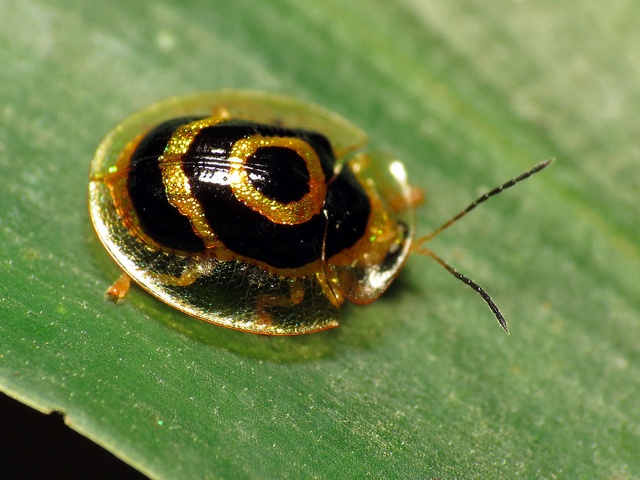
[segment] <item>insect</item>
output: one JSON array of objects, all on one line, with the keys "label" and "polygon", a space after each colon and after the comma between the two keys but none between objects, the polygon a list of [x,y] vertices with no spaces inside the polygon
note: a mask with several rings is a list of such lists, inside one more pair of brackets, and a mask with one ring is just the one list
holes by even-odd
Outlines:
[{"label": "insect", "polygon": [[414,220],[419,190],[410,187],[403,164],[391,156],[362,150],[367,140],[365,133],[338,115],[313,104],[268,93],[227,90],[171,99],[151,106],[123,120],[100,144],[90,165],[89,212],[98,237],[124,273],[107,291],[108,296],[120,302],[126,295],[131,279],[162,301],[194,317],[218,325],[260,334],[291,335],[314,332],[338,326],[340,305],[346,300],[364,305],[377,299],[400,272],[409,254],[420,253],[431,257],[481,295],[506,332],[508,324],[486,290],[450,266],[424,245],[490,197],[542,170],[552,161],[548,160],[484,195],[429,235],[415,239]]}]

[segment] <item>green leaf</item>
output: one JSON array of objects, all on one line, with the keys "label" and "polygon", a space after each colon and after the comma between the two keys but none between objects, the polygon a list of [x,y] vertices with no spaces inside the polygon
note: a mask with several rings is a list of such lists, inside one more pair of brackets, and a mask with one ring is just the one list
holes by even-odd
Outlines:
[{"label": "green leaf", "polygon": [[[3,391],[42,411],[61,410],[72,427],[154,478],[634,478],[640,475],[640,416],[637,397],[640,390],[639,200],[640,18],[636,4],[624,1],[520,2],[478,0],[377,2],[198,1],[100,2],[26,0],[0,3],[0,210],[0,384]],[[405,161],[413,183],[427,190],[427,202],[418,215],[419,231],[426,233],[485,191],[550,156],[559,159],[551,168],[486,204],[428,246],[489,290],[510,322],[511,336],[504,335],[481,299],[427,258],[414,256],[387,295],[368,307],[346,306],[340,329],[302,337],[271,338],[217,328],[182,315],[136,288],[120,307],[103,300],[103,291],[119,274],[90,228],[86,203],[88,161],[101,138],[118,120],[150,103],[169,96],[226,87],[278,91],[314,101],[347,117],[369,133],[373,147],[393,152]]]}]

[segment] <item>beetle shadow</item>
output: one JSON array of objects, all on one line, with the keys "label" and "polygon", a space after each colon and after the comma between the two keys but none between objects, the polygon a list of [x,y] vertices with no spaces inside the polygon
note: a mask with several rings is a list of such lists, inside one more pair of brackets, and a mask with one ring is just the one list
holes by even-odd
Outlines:
[{"label": "beetle shadow", "polygon": [[[135,308],[140,309],[147,317],[155,320],[167,327],[200,343],[250,358],[280,363],[303,363],[316,360],[335,357],[344,349],[356,349],[369,350],[379,343],[394,329],[399,327],[396,322],[389,322],[389,311],[398,308],[394,298],[401,289],[392,288],[379,301],[384,308],[384,315],[374,315],[375,308],[348,304],[341,308],[341,324],[336,328],[309,334],[289,336],[270,336],[235,330],[211,324],[179,312],[150,295],[126,300],[135,302]],[[136,285],[131,287],[141,291]]]},{"label": "beetle shadow", "polygon": [[[170,307],[146,292],[133,282],[131,292],[122,308],[127,304],[143,313],[146,317],[198,342],[250,358],[281,363],[302,363],[337,356],[344,349],[358,349],[367,350],[373,348],[392,330],[399,327],[396,322],[389,322],[388,309],[396,309],[403,289],[407,286],[401,274],[374,304],[384,306],[382,316],[376,307],[353,305],[348,302],[340,309],[341,317],[340,325],[336,328],[309,334],[290,336],[272,336],[234,330],[205,322],[189,316]],[[89,255],[93,260],[95,271],[104,272],[105,290],[118,275],[120,271],[107,256],[89,225],[86,230]]]},{"label": "beetle shadow", "polygon": [[402,327],[398,320],[402,316],[406,316],[407,311],[402,309],[402,303],[407,290],[413,287],[408,283],[402,271],[380,297],[372,305],[357,305],[347,302],[342,309],[343,318],[339,329],[341,333],[340,341],[346,348],[367,350],[373,348],[382,343],[397,329]]},{"label": "beetle shadow", "polygon": [[284,363],[301,363],[334,356],[336,345],[336,330],[331,330],[308,335],[288,336],[270,336],[235,330],[203,321],[177,311],[157,300],[153,297],[142,309],[152,318],[156,319],[166,326],[198,342],[215,348],[232,352],[245,357]]}]

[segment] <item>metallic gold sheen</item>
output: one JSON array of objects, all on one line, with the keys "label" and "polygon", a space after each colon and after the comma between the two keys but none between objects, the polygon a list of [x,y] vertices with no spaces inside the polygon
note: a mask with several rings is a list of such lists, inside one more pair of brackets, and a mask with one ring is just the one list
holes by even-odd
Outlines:
[{"label": "metallic gold sheen", "polygon": [[[98,147],[91,162],[89,177],[89,211],[95,231],[109,254],[131,279],[162,301],[200,320],[235,329],[270,335],[294,335],[324,330],[338,325],[340,306],[345,297],[363,304],[378,297],[402,266],[413,234],[413,209],[405,209],[408,229],[386,237],[384,244],[397,254],[391,264],[371,264],[358,257],[370,247],[369,240],[363,240],[341,257],[319,260],[303,269],[278,270],[249,261],[222,247],[195,254],[168,249],[141,235],[137,217],[131,214],[125,190],[129,158],[137,144],[152,127],[170,119],[189,116],[206,118],[185,127],[168,145],[162,162],[163,180],[171,202],[191,219],[194,229],[201,238],[215,238],[197,205],[190,204],[191,193],[185,181],[181,158],[199,130],[222,119],[238,119],[293,128],[319,131],[328,138],[337,154],[336,171],[342,168],[357,170],[358,181],[368,190],[373,183],[381,208],[408,197],[406,181],[398,175],[390,174],[389,165],[398,161],[390,157],[362,154],[353,162],[351,153],[367,142],[364,132],[340,116],[316,105],[289,97],[260,92],[226,90],[170,99],[150,106],[132,115],[110,131]],[[275,221],[299,221],[317,210],[325,178],[317,172],[319,162],[308,155],[308,145],[291,144],[307,163],[314,192],[296,214],[283,214],[284,206],[275,205]],[[268,202],[250,192],[242,175],[242,162],[238,162],[238,187],[257,207],[265,211]],[[389,220],[378,214],[370,219],[370,235],[389,227],[398,215],[389,209]],[[238,145],[238,159],[246,159],[249,151],[260,147],[257,139],[247,145]]]},{"label": "metallic gold sheen", "polygon": [[201,238],[206,248],[213,248],[222,246],[208,222],[202,207],[192,194],[189,180],[183,169],[182,156],[185,155],[194,139],[203,128],[213,126],[228,118],[223,114],[192,122],[179,128],[170,139],[163,155],[159,160],[159,165],[168,200],[179,212],[190,220],[194,233]]},{"label": "metallic gold sheen", "polygon": [[[292,225],[306,222],[321,211],[326,194],[325,178],[318,155],[312,147],[304,140],[294,137],[267,137],[260,135],[254,135],[248,138],[242,138],[233,145],[230,156],[230,184],[236,198],[274,223]],[[246,161],[260,149],[268,147],[283,147],[295,151],[304,161],[310,176],[309,185],[310,191],[297,201],[284,204],[269,198],[256,189],[250,180],[245,167]]]},{"label": "metallic gold sheen", "polygon": [[180,157],[168,156],[165,155],[159,159],[159,166],[162,173],[162,178],[169,203],[175,207],[179,212],[190,220],[194,233],[203,240],[205,247],[209,248],[216,247],[221,245],[207,221],[204,211],[199,203],[192,194],[189,181],[184,171]]},{"label": "metallic gold sheen", "polygon": [[175,131],[171,137],[165,149],[164,156],[171,157],[184,155],[187,151],[195,138],[202,129],[216,125],[229,118],[225,115],[215,115],[210,117],[192,122],[182,126]]},{"label": "metallic gold sheen", "polygon": [[328,260],[331,282],[337,285],[342,295],[352,303],[367,304],[377,299],[388,287],[399,273],[409,254],[413,236],[414,212],[412,208],[408,208],[402,213],[394,212],[392,206],[400,198],[408,201],[411,189],[406,182],[406,176],[399,170],[398,161],[384,154],[359,153],[345,166],[351,169],[366,192],[371,204],[371,210],[365,234],[352,246],[339,252]]}]

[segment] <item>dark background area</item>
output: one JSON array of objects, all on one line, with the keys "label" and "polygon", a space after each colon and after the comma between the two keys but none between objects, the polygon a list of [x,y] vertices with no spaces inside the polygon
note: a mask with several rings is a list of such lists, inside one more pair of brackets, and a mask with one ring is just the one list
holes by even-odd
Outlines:
[{"label": "dark background area", "polygon": [[121,479],[142,480],[148,478],[126,464],[113,455],[65,425],[62,415],[56,412],[49,415],[43,414],[19,402],[4,394],[0,394],[0,476],[6,480],[31,478],[62,479],[87,478],[96,479],[117,478]]}]

